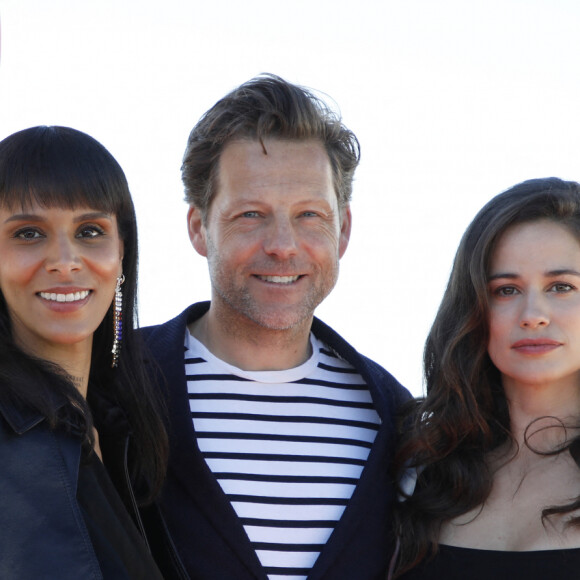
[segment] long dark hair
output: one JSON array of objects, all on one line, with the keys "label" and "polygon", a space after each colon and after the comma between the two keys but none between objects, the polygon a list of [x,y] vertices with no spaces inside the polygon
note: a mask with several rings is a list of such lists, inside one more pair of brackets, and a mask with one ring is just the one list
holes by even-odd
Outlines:
[{"label": "long dark hair", "polygon": [[40,207],[73,209],[84,205],[116,216],[120,236],[124,244],[123,269],[123,328],[122,349],[117,368],[112,368],[111,353],[113,341],[113,306],[94,333],[87,402],[80,394],[64,371],[55,365],[27,354],[14,343],[6,302],[0,288],[0,395],[2,401],[35,409],[44,416],[52,428],[74,428],[81,433],[85,445],[93,444],[93,412],[97,423],[96,401],[103,399],[123,408],[133,438],[129,457],[131,474],[142,490],[141,500],[148,502],[160,487],[164,476],[167,453],[167,439],[155,396],[143,367],[137,335],[133,330],[136,324],[137,277],[138,251],[136,217],[126,177],[116,160],[99,142],[85,133],[67,127],[41,126],[17,132],[0,142],[0,206],[25,208],[36,202]]},{"label": "long dark hair", "polygon": [[[439,535],[442,524],[482,504],[490,494],[493,477],[486,460],[489,452],[511,438],[509,411],[499,372],[488,355],[488,303],[487,280],[490,261],[499,238],[511,225],[548,219],[567,227],[580,241],[580,184],[555,178],[525,181],[498,195],[486,204],[468,227],[460,243],[446,290],[425,346],[424,367],[427,394],[424,399],[414,402],[402,422],[402,440],[393,468],[399,478],[406,468],[418,468],[419,473],[414,493],[398,504],[397,529],[400,541],[400,552],[397,574],[406,571],[437,549]],[[569,512],[580,507],[580,497],[568,505],[544,509],[543,516]],[[580,518],[574,518],[571,523],[580,525]]]}]

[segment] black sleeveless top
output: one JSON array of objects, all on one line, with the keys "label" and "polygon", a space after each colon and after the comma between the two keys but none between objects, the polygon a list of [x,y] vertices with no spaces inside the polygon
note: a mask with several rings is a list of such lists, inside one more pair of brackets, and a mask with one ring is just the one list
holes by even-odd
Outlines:
[{"label": "black sleeveless top", "polygon": [[567,580],[580,579],[580,548],[555,550],[517,552],[484,550],[443,545],[439,545],[439,551],[434,558],[425,560],[415,568],[401,576],[396,580],[545,580]]}]

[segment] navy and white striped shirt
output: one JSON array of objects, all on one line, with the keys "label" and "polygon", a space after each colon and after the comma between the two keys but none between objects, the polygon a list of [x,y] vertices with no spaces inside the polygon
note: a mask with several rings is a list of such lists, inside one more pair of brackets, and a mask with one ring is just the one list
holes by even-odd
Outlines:
[{"label": "navy and white striped shirt", "polygon": [[270,580],[304,580],[333,531],[357,485],[379,427],[380,419],[374,408],[368,387],[354,368],[311,335],[313,355],[301,366],[283,371],[245,371],[227,364],[213,355],[187,332],[185,348],[185,362],[191,413],[199,447],[207,463],[235,510],[264,569]]}]

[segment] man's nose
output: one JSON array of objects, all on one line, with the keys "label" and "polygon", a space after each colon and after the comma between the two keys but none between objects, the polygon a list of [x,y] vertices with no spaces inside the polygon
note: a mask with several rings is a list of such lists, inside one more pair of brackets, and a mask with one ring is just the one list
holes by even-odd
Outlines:
[{"label": "man's nose", "polygon": [[275,216],[271,219],[267,229],[267,233],[264,242],[264,249],[267,254],[276,256],[280,259],[286,259],[296,254],[298,246],[297,239],[297,235],[290,218],[286,217]]}]

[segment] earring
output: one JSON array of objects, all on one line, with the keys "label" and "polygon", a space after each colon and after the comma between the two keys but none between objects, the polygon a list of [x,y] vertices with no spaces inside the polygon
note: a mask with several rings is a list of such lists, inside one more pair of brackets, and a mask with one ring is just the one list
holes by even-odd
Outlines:
[{"label": "earring", "polygon": [[122,296],[121,285],[125,282],[125,277],[123,274],[121,277],[117,277],[116,284],[113,308],[113,337],[112,358],[112,368],[118,367],[118,361],[122,338]]}]

